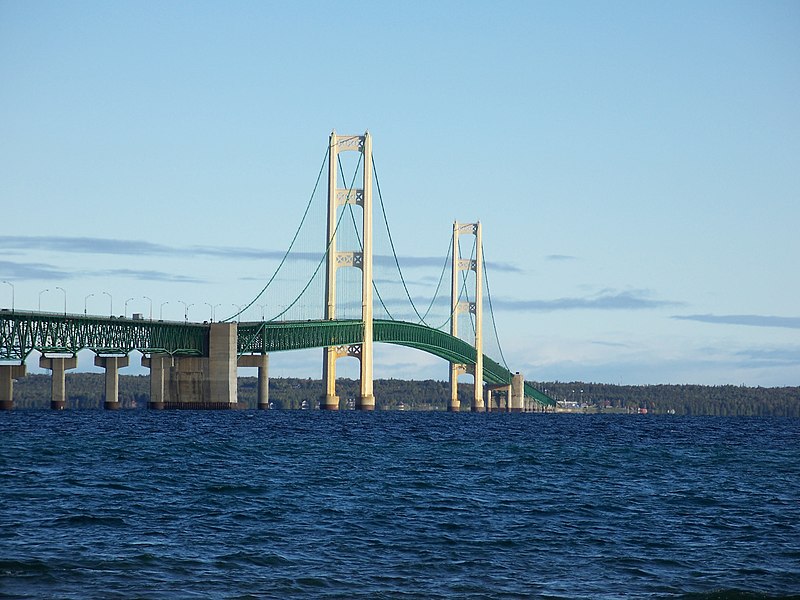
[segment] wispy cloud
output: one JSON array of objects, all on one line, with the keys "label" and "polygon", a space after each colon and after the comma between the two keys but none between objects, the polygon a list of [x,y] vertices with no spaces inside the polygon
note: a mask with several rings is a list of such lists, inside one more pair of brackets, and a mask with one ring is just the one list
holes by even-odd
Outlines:
[{"label": "wispy cloud", "polygon": [[766,365],[773,366],[800,365],[800,347],[785,347],[783,348],[761,348],[744,350],[736,353],[736,356],[742,357],[748,364],[753,363],[759,366]]},{"label": "wispy cloud", "polygon": [[156,281],[186,283],[198,283],[204,281],[193,277],[152,270],[116,269],[67,271],[52,265],[41,263],[14,263],[7,261],[0,261],[0,278],[16,281],[43,280],[68,280],[83,277],[117,277],[135,279],[143,281]]},{"label": "wispy cloud", "polygon": [[546,300],[508,300],[504,299],[492,300],[495,308],[517,311],[537,311],[542,312],[568,310],[634,310],[651,309],[682,304],[680,302],[652,299],[649,292],[645,290],[617,291],[613,290],[604,290],[599,293],[584,297],[569,297]]},{"label": "wispy cloud", "polygon": [[134,279],[145,281],[154,281],[184,283],[204,283],[206,280],[196,278],[183,275],[178,275],[150,270],[116,269],[108,269],[110,270],[82,272],[83,275],[91,277],[118,277]]},{"label": "wispy cloud", "polygon": [[[286,254],[286,250],[270,250],[242,247],[200,246],[179,247],[139,240],[124,240],[88,237],[42,236],[0,236],[0,250],[19,252],[35,250],[63,253],[107,255],[194,257],[200,256],[224,259],[255,260],[282,260]],[[444,258],[440,256],[401,256],[398,260],[402,269],[426,268],[435,267],[441,269],[444,264]],[[295,252],[290,253],[288,259],[292,261],[307,261],[318,263],[322,258],[322,252]],[[510,263],[492,262],[486,265],[493,272],[521,273],[522,269]],[[395,266],[395,257],[391,255],[374,255],[373,260],[375,265]]]},{"label": "wispy cloud", "polygon": [[562,261],[577,260],[577,257],[569,255],[555,254],[551,254],[546,256],[546,260],[555,261]]},{"label": "wispy cloud", "polygon": [[55,266],[42,263],[24,263],[5,261],[0,261],[0,278],[12,280],[49,280],[68,279],[74,276],[72,273],[59,269]]},{"label": "wispy cloud", "polygon": [[[106,255],[163,256],[204,256],[224,258],[251,259],[281,259],[286,252],[260,250],[251,248],[203,246],[177,247],[140,240],[123,240],[87,237],[37,236],[0,236],[0,250],[39,250],[63,253],[72,253]],[[314,256],[319,260],[319,255],[306,255],[310,258]]]},{"label": "wispy cloud", "polygon": [[760,327],[770,327],[800,329],[800,317],[787,317],[756,315],[724,315],[702,314],[697,314],[693,315],[674,315],[672,319],[686,320],[716,324],[740,325]]}]

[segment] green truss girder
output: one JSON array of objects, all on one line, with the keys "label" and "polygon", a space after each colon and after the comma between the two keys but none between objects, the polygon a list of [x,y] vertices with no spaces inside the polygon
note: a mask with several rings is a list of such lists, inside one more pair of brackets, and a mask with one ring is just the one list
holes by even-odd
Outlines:
[{"label": "green truss girder", "polygon": [[[334,321],[305,321],[283,322],[241,323],[238,330],[238,350],[240,354],[251,353],[267,353],[279,351],[331,346],[341,346],[361,343],[363,327],[361,320],[338,320]],[[444,332],[421,325],[402,321],[374,320],[373,325],[374,341],[406,346],[432,354],[450,362],[469,365],[474,365],[476,361],[476,349],[468,343]],[[483,361],[483,380],[494,385],[511,385],[512,373],[484,354]],[[556,402],[526,383],[525,395],[533,398],[541,404],[553,406]]]},{"label": "green truss girder", "polygon": [[[136,349],[145,353],[167,353],[175,355],[208,356],[209,324],[109,318],[105,317],[10,311],[0,311],[0,360],[22,362],[33,351],[74,354],[85,348],[101,354],[125,354]],[[362,341],[363,323],[359,320],[312,320],[304,321],[240,323],[238,327],[238,354],[258,354],[292,350],[358,344]],[[468,343],[441,331],[409,322],[382,320],[374,320],[374,341],[411,347],[434,355],[453,363],[475,365],[476,349]],[[484,354],[483,361],[483,380],[494,385],[510,385],[513,374]],[[553,400],[526,383],[524,394],[545,405],[555,405]]]},{"label": "green truss girder", "polygon": [[0,360],[23,361],[34,350],[49,353],[63,353],[76,354],[79,350],[87,348],[101,354],[125,354],[136,349],[145,353],[163,353],[200,356],[207,355],[208,347],[208,326],[203,324],[110,318],[93,316],[0,311]]}]

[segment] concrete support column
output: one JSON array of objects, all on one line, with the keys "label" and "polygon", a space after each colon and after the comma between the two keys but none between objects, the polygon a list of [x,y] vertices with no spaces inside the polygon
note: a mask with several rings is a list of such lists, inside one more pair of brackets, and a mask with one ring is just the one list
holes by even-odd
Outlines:
[{"label": "concrete support column", "polygon": [[238,358],[238,367],[258,367],[258,378],[257,407],[261,410],[269,409],[269,374],[268,370],[269,364],[269,354],[261,354],[259,355],[243,355]]},{"label": "concrete support column", "polygon": [[104,408],[107,410],[115,410],[120,408],[119,395],[119,388],[118,369],[129,366],[129,358],[126,354],[125,356],[95,356],[94,360],[95,366],[97,366],[105,368],[105,387]]},{"label": "concrete support column", "polygon": [[466,372],[466,366],[462,364],[452,363],[451,362],[449,371],[450,373],[449,377],[450,397],[447,409],[450,412],[460,412],[460,401],[458,395],[458,375]]},{"label": "concrete support column", "polygon": [[148,408],[156,410],[160,410],[164,409],[167,398],[167,387],[169,372],[172,365],[172,357],[168,354],[151,354],[151,357],[142,357],[142,366],[150,369],[150,398],[148,404]]},{"label": "concrete support column", "polygon": [[52,370],[51,399],[51,409],[58,410],[62,410],[66,408],[65,370],[77,368],[77,356],[48,358],[42,355],[40,358],[40,368]]},{"label": "concrete support column", "polygon": [[210,390],[210,401],[214,403],[225,403],[235,406],[238,402],[237,367],[237,322],[228,323],[214,323],[210,325],[209,344],[209,359],[208,363]]},{"label": "concrete support column", "polygon": [[13,384],[14,380],[26,376],[26,367],[24,363],[19,365],[9,364],[0,365],[0,410],[11,410],[13,407]]},{"label": "concrete support column", "polygon": [[518,371],[512,378],[512,384],[511,384],[509,408],[510,412],[522,412],[524,407],[524,377]]}]

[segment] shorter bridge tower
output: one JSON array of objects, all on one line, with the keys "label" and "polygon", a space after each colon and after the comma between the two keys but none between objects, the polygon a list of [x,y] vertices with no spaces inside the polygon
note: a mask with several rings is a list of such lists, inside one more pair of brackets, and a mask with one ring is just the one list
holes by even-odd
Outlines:
[{"label": "shorter bridge tower", "polygon": [[[475,337],[476,361],[474,366],[470,365],[451,363],[449,380],[450,384],[450,399],[447,410],[455,412],[460,411],[460,402],[458,398],[458,376],[462,373],[471,373],[474,377],[474,392],[471,410],[482,413],[485,409],[483,394],[483,346],[482,323],[483,319],[482,296],[483,263],[481,222],[461,224],[454,221],[453,230],[451,306],[451,325],[450,332],[452,336],[458,337],[458,313],[472,313],[475,318]],[[459,280],[462,271],[475,271],[474,301],[461,300]],[[461,235],[475,235],[476,252],[475,258],[461,259],[459,248],[459,237]]]},{"label": "shorter bridge tower", "polygon": [[[372,199],[372,140],[368,131],[363,135],[338,135],[334,130],[330,136],[329,148],[328,217],[327,229],[326,292],[325,320],[336,320],[336,280],[337,270],[342,267],[355,267],[361,270],[362,293],[361,312],[363,335],[361,344],[323,348],[323,378],[326,390],[320,405],[322,409],[339,410],[339,398],[336,393],[336,360],[343,356],[354,356],[360,360],[360,394],[355,407],[361,410],[374,410],[375,404],[373,389],[373,266]],[[340,251],[337,246],[338,209],[348,204],[359,205],[362,209],[362,249]],[[362,154],[363,175],[361,188],[352,189],[337,186],[338,153],[345,151],[356,151]]]}]

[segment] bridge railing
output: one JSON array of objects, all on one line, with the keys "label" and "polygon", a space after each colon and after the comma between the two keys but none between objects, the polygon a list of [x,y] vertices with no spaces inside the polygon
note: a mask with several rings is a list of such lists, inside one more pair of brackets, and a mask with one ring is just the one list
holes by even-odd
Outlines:
[{"label": "bridge railing", "polygon": [[167,321],[158,321],[68,314],[2,310],[0,314],[0,360],[23,361],[34,350],[46,353],[65,353],[74,354],[83,349],[89,349],[102,354],[124,354],[136,350],[146,353],[166,353],[178,355],[207,355],[209,326],[205,324]]}]

